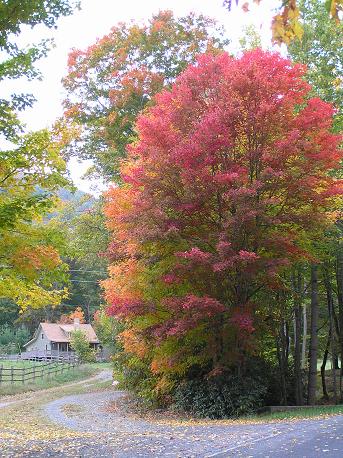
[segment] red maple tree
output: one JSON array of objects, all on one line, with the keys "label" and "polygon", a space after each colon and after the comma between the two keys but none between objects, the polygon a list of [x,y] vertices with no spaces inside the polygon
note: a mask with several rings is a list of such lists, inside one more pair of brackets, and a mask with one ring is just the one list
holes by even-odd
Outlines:
[{"label": "red maple tree", "polygon": [[[111,278],[105,282],[109,313],[126,320],[132,331],[151,344],[152,370],[158,373],[166,373],[171,366],[180,364],[190,355],[199,355],[199,362],[212,361],[212,367],[231,364],[247,350],[258,325],[259,291],[280,288],[282,284],[281,274],[294,261],[310,257],[309,244],[314,235],[335,218],[335,200],[341,192],[341,183],[330,172],[339,167],[341,153],[338,146],[339,137],[330,132],[334,107],[317,98],[309,98],[310,86],[302,79],[306,70],[275,53],[253,50],[236,59],[224,53],[217,56],[203,55],[179,77],[171,89],[164,91],[156,97],[156,105],[138,119],[139,140],[130,149],[129,159],[122,164],[123,187],[111,189],[108,193],[107,215],[109,227],[113,230],[117,259]],[[178,340],[173,347],[167,362],[155,345]],[[196,329],[201,330],[201,346],[196,341]]]}]

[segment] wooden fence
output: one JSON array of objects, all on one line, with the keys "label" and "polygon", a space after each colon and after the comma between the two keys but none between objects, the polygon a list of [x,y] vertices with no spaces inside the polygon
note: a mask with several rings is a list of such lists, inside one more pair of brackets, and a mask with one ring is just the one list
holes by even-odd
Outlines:
[{"label": "wooden fence", "polygon": [[18,367],[14,366],[8,367],[4,367],[0,362],[0,384],[12,384],[16,382],[21,382],[22,384],[46,377],[49,377],[54,374],[62,373],[73,368],[80,363],[75,359],[67,361],[60,359],[58,360],[53,360],[42,363],[33,363],[32,366],[26,367]]},{"label": "wooden fence", "polygon": [[[34,351],[26,351],[21,353],[13,354],[0,354],[0,365],[2,360],[10,360],[17,361],[24,360],[47,361],[59,359],[68,360],[72,360],[77,359],[76,353],[72,351],[66,352],[50,350],[46,351]],[[96,353],[96,361],[101,362],[110,361],[110,353],[108,349],[103,349]]]}]

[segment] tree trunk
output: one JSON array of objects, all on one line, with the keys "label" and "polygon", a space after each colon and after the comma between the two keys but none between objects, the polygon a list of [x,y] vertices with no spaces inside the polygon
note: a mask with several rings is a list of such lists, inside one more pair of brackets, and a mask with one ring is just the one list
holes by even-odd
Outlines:
[{"label": "tree trunk", "polygon": [[294,338],[295,342],[294,347],[294,354],[295,376],[295,387],[296,405],[303,405],[303,387],[302,382],[301,359],[301,312],[302,290],[302,276],[299,268],[297,268],[297,271],[293,273],[292,279],[294,295],[294,316],[295,324],[294,329],[295,333]]},{"label": "tree trunk", "polygon": [[323,360],[321,367],[321,376],[322,384],[323,396],[327,401],[329,400],[329,396],[327,391],[325,375],[326,366],[329,350],[331,336],[329,335],[324,353]]},{"label": "tree trunk", "polygon": [[336,267],[336,271],[337,293],[339,312],[339,334],[340,354],[341,358],[340,387],[340,398],[343,402],[342,382],[343,368],[343,245],[341,242],[337,248]]},{"label": "tree trunk", "polygon": [[276,339],[277,349],[277,355],[279,364],[280,378],[281,392],[281,396],[280,405],[287,405],[287,388],[286,377],[288,370],[288,356],[287,358],[288,350],[288,344],[286,332],[286,326],[283,320],[280,325],[279,334]]},{"label": "tree trunk", "polygon": [[308,405],[314,405],[316,401],[317,372],[318,346],[318,266],[312,263],[311,268],[311,322],[310,337],[309,360],[308,388]]},{"label": "tree trunk", "polygon": [[307,307],[305,303],[303,305],[303,333],[302,350],[301,365],[301,369],[304,370],[306,366],[306,354],[307,334]]},{"label": "tree trunk", "polygon": [[331,358],[332,374],[334,397],[334,403],[337,404],[337,391],[336,368],[336,348],[335,339],[334,316],[334,309],[332,289],[328,265],[325,263],[323,270],[323,275],[326,292],[327,297],[327,301],[329,320],[329,334],[330,338]]}]

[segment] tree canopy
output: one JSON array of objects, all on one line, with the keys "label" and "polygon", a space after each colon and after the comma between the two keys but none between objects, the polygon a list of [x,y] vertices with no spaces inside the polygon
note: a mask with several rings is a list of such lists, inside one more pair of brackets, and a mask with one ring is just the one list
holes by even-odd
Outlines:
[{"label": "tree canopy", "polygon": [[294,61],[307,65],[308,70],[306,76],[313,88],[313,92],[325,100],[334,104],[337,111],[335,115],[335,129],[341,132],[343,124],[342,118],[343,94],[342,78],[343,66],[343,51],[341,46],[343,34],[343,26],[342,22],[335,23],[327,14],[325,2],[312,0],[300,0],[299,5],[302,16],[304,33],[301,41],[297,40],[290,44],[288,50],[290,55]]},{"label": "tree canopy", "polygon": [[173,383],[197,371],[198,375],[219,373],[234,367],[244,367],[245,359],[260,347],[264,327],[266,299],[285,289],[284,271],[293,263],[314,258],[310,246],[313,238],[334,219],[337,197],[341,191],[341,182],[328,173],[340,167],[339,137],[331,133],[333,107],[319,98],[309,98],[310,85],[304,81],[305,68],[275,54],[255,50],[247,52],[240,58],[234,58],[225,53],[201,56],[196,65],[190,65],[171,88],[156,96],[156,105],[139,118],[137,126],[139,136],[121,170],[124,186],[109,190],[106,212],[117,256],[110,270],[110,279],[104,282],[109,313],[124,321],[127,327],[121,336],[131,366],[137,358],[145,362],[154,389],[168,391]]},{"label": "tree canopy", "polygon": [[[55,27],[58,19],[62,16],[69,16],[80,3],[75,0],[6,0],[0,1],[0,49],[1,53],[0,66],[0,82],[9,79],[16,79],[25,77],[31,80],[39,76],[39,73],[35,66],[36,61],[47,54],[49,47],[52,43],[48,40],[42,40],[39,44],[35,44],[27,47],[20,47],[16,42],[16,38],[21,32],[23,26],[28,26],[32,28],[42,24],[50,28]],[[21,130],[21,125],[17,117],[17,112],[33,105],[34,99],[33,95],[27,94],[16,93],[7,98],[0,98],[0,134],[11,141]]]},{"label": "tree canopy", "polygon": [[[53,225],[42,224],[43,220],[52,209],[58,189],[68,184],[65,161],[60,154],[62,138],[66,139],[66,135],[62,125],[57,124],[55,130],[50,132],[46,130],[23,134],[24,129],[18,117],[18,112],[32,105],[34,98],[27,94],[14,93],[8,98],[0,98],[0,133],[4,145],[0,152],[0,298],[11,299],[24,309],[28,306],[37,307],[48,304],[55,305],[59,303],[65,292],[62,286],[65,276],[65,266],[60,258],[58,250],[63,241]],[[48,51],[48,42],[43,40],[40,44],[24,48],[18,46],[15,39],[22,32],[22,26],[34,27],[40,24],[54,28],[59,17],[71,14],[78,3],[72,0],[34,1],[30,0],[14,1],[0,1],[0,49],[1,53],[0,74],[0,81],[25,77],[30,80],[40,75],[33,64]]]},{"label": "tree canopy", "polygon": [[[276,9],[276,13],[273,18],[271,27],[272,29],[272,38],[274,43],[280,44],[284,43],[288,45],[294,41],[302,41],[304,30],[303,26],[308,18],[303,16],[303,12],[301,6],[304,2],[301,0],[284,0]],[[328,20],[334,24],[339,24],[341,20],[340,14],[343,10],[342,5],[343,5],[342,0],[319,0],[313,3],[314,9],[318,5],[323,7],[322,12],[326,20]],[[235,0],[236,5],[241,5],[243,11],[248,12],[249,10],[249,1],[245,1]],[[230,11],[233,3],[232,0],[224,0],[223,5]],[[262,0],[253,0],[253,3],[259,4]]]},{"label": "tree canopy", "polygon": [[71,50],[68,62],[68,74],[64,81],[64,86],[68,94],[65,104],[65,117],[81,127],[81,134],[69,148],[70,153],[94,161],[93,173],[107,180],[119,180],[119,160],[126,156],[126,148],[135,138],[136,134],[134,128],[137,116],[163,87],[170,84],[183,69],[200,53],[207,51],[218,52],[226,43],[222,29],[212,20],[201,15],[192,14],[176,19],[171,11],[163,11],[153,16],[149,23],[140,25],[121,23],[113,27],[110,33],[85,50]]},{"label": "tree canopy", "polygon": [[58,189],[68,183],[66,176],[66,164],[60,156],[58,134],[54,140],[49,131],[41,131],[22,136],[13,150],[0,152],[0,274],[1,278],[0,289],[0,298],[10,298],[24,308],[28,306],[38,307],[49,303],[54,304],[59,302],[64,293],[62,288],[55,288],[64,277],[64,268],[58,252],[62,242],[60,236],[52,224],[43,224],[42,218],[51,211],[54,205],[54,195]]}]

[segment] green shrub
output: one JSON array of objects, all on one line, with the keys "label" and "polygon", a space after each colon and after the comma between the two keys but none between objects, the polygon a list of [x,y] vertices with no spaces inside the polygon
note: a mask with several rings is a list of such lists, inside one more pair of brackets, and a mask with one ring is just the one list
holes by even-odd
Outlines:
[{"label": "green shrub", "polygon": [[[281,405],[282,399],[280,373],[277,365],[267,362],[261,358],[255,357],[245,362],[244,369],[244,375],[238,376],[227,371],[216,377],[208,378],[195,372],[186,380],[179,384],[173,393],[174,407],[199,417],[220,418],[238,417],[256,412],[261,407],[269,405]],[[286,377],[287,405],[295,404],[294,389],[294,370],[290,364]]]},{"label": "green shrub", "polygon": [[[254,379],[257,377],[267,388],[267,392],[265,396],[264,405],[281,405],[285,402],[282,398],[281,379],[279,365],[274,361],[265,361],[264,359],[256,357],[247,362],[246,367],[246,375]],[[285,384],[287,399],[287,405],[291,405],[295,404],[295,393],[294,368],[291,362],[285,375]]]},{"label": "green shrub", "polygon": [[263,406],[265,396],[267,392],[267,387],[260,378],[240,377],[226,374],[215,378],[191,380],[180,384],[174,392],[174,405],[177,409],[185,411],[199,417],[207,417],[213,419],[236,417],[243,415],[254,413],[259,408]]},{"label": "green shrub", "polygon": [[75,351],[81,362],[95,362],[96,358],[96,354],[95,350],[90,347],[88,340],[85,334],[82,330],[76,330],[72,332],[70,344],[72,349]]},{"label": "green shrub", "polygon": [[139,406],[144,409],[151,408],[160,407],[158,397],[154,389],[156,382],[156,378],[152,375],[146,362],[137,357],[133,356],[129,357],[122,353],[117,355],[114,366],[116,372],[120,372],[122,375],[121,387],[133,393]]}]

